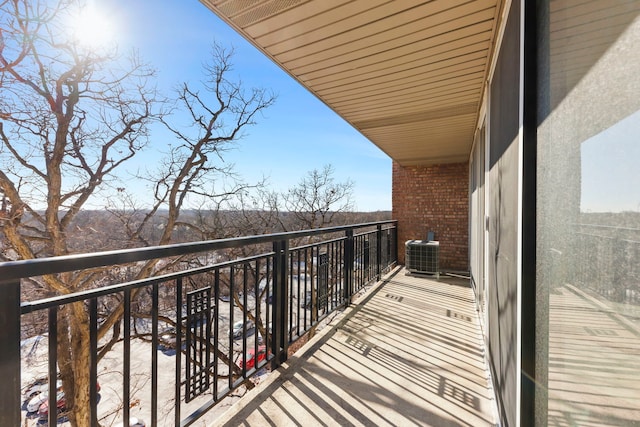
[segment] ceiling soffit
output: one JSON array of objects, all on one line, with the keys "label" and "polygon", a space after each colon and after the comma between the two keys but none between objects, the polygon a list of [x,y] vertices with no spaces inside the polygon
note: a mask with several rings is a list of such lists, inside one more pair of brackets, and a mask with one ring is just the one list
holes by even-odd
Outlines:
[{"label": "ceiling soffit", "polygon": [[403,165],[428,164],[467,161],[470,152],[493,43],[499,11],[498,0],[391,0],[265,0],[259,1],[237,0],[200,0],[392,158]]}]

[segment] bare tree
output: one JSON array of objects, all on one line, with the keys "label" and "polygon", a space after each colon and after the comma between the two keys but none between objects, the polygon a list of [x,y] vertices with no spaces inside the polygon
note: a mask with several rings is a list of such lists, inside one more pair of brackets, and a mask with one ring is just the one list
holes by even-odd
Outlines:
[{"label": "bare tree", "polygon": [[[337,182],[333,176],[334,170],[331,165],[327,165],[321,170],[313,170],[306,173],[297,184],[284,191],[269,191],[262,187],[255,191],[239,193],[231,210],[234,214],[232,230],[239,235],[254,235],[277,232],[319,228],[328,226],[345,219],[339,214],[352,211],[353,205],[353,181]],[[246,312],[248,318],[255,323],[262,337],[271,335],[260,319],[255,319],[249,310],[245,310],[242,298],[236,291],[233,296],[235,306]],[[239,248],[233,255],[246,257],[271,250],[264,246]],[[259,271],[250,270],[251,280],[255,283],[260,283],[264,278]],[[268,293],[265,286],[256,296],[256,301],[263,301]],[[314,240],[308,238],[291,240],[293,247],[303,242],[307,243]],[[312,262],[312,252],[306,252],[308,259],[304,260],[309,266]]]},{"label": "bare tree", "polygon": [[[32,259],[37,257],[66,255],[74,252],[72,227],[79,212],[92,200],[99,199],[103,191],[109,193],[123,165],[148,145],[149,124],[159,120],[176,136],[178,143],[170,147],[167,157],[155,175],[146,177],[154,184],[154,202],[137,223],[130,225],[127,246],[169,243],[180,220],[181,209],[191,200],[223,196],[240,190],[245,185],[234,182],[224,189],[211,186],[215,176],[230,176],[231,169],[220,166],[223,153],[241,136],[244,128],[253,124],[258,113],[273,103],[274,97],[258,89],[245,94],[240,84],[228,80],[231,54],[216,45],[211,63],[205,71],[208,78],[202,92],[184,84],[179,91],[177,104],[190,118],[189,133],[182,131],[162,109],[163,105],[153,86],[154,71],[132,56],[125,68],[115,52],[92,51],[66,39],[61,27],[63,17],[82,5],[81,0],[62,0],[58,1],[0,0],[0,192],[2,196],[1,232],[4,259]],[[59,365],[71,424],[75,426],[89,425],[89,349],[88,314],[83,303],[74,303],[61,308],[58,324],[58,349]],[[52,275],[38,279],[38,284],[50,294],[66,294],[94,286],[109,274],[101,269]],[[155,240],[145,240],[142,233],[161,209],[166,211],[162,232]],[[120,303],[101,324],[97,335],[101,338],[119,324],[123,311]],[[135,277],[145,277],[154,271],[156,262],[149,262],[135,271]]]},{"label": "bare tree", "polygon": [[[151,183],[153,187],[154,203],[138,221],[131,221],[132,215],[137,215],[134,200],[124,192],[125,208],[114,212],[126,226],[128,241],[146,245],[171,243],[175,229],[180,227],[198,231],[201,237],[209,239],[229,237],[228,230],[219,223],[221,216],[215,215],[225,203],[259,184],[249,185],[238,179],[233,170],[233,165],[223,163],[223,155],[235,145],[247,127],[255,124],[256,116],[275,102],[275,96],[263,89],[255,88],[245,91],[240,83],[229,79],[232,63],[233,52],[214,42],[210,62],[204,69],[206,78],[199,90],[184,82],[177,91],[176,107],[187,114],[187,123],[178,123],[167,115],[161,120],[178,141],[172,146],[158,169],[138,178]],[[200,214],[200,221],[182,221],[180,216],[183,208],[190,200],[192,208],[206,206],[210,208],[207,214]],[[152,242],[145,238],[145,232],[163,209],[162,232],[158,240]],[[122,307],[118,307],[102,325],[110,328],[122,316]],[[140,277],[148,275],[155,264],[149,261],[140,271]]]},{"label": "bare tree", "polygon": [[[179,143],[172,146],[164,161],[153,175],[145,177],[153,183],[155,201],[149,216],[161,208],[168,209],[166,229],[159,243],[168,243],[173,227],[177,224],[180,211],[189,200],[197,206],[206,201],[215,204],[250,187],[237,178],[233,170],[233,165],[224,163],[223,154],[233,148],[247,127],[256,123],[256,116],[274,103],[276,97],[260,87],[245,91],[241,83],[230,80],[233,52],[214,42],[209,64],[204,67],[206,79],[199,90],[184,82],[177,91],[176,108],[187,114],[187,123],[178,123],[170,116],[163,118],[163,122]],[[145,226],[146,219],[140,224]]]},{"label": "bare tree", "polygon": [[[2,21],[0,53],[1,74],[0,127],[1,153],[0,185],[10,207],[2,221],[2,232],[5,240],[20,259],[66,255],[70,253],[66,232],[77,214],[123,163],[130,159],[147,144],[147,125],[159,115],[154,109],[155,91],[148,83],[154,72],[132,57],[128,69],[116,69],[113,56],[84,49],[64,38],[59,32],[60,19],[77,4],[66,2],[49,7],[46,3],[14,0],[2,4]],[[72,425],[89,425],[89,379],[88,317],[83,303],[75,303],[62,307],[58,330],[59,365]],[[50,275],[42,278],[43,284],[54,293],[65,294],[90,286],[96,276],[96,271],[77,274]]]},{"label": "bare tree", "polygon": [[282,203],[285,210],[291,214],[302,228],[312,229],[325,227],[332,223],[337,214],[353,210],[353,189],[354,183],[349,179],[343,182],[336,182],[334,175],[335,169],[330,165],[325,165],[322,170],[315,169],[307,173],[297,184],[281,195]]}]

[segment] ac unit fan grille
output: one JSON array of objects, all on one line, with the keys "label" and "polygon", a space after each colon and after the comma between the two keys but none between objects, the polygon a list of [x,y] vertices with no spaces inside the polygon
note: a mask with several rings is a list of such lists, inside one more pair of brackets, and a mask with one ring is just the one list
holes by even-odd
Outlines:
[{"label": "ac unit fan grille", "polygon": [[427,242],[418,240],[410,240],[405,243],[405,266],[410,272],[432,274],[438,275],[439,271],[439,241],[431,241]]}]

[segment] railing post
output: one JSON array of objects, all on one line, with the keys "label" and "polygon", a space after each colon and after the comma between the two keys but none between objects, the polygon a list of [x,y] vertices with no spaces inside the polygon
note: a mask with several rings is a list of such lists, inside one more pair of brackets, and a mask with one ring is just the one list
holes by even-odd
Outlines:
[{"label": "railing post", "polygon": [[21,426],[21,385],[20,374],[21,370],[20,349],[20,279],[9,281],[0,281],[0,290],[2,294],[0,301],[0,350],[0,377],[4,383],[0,390],[0,426]]},{"label": "railing post", "polygon": [[344,263],[343,267],[344,275],[344,283],[345,301],[349,302],[354,292],[354,279],[353,281],[354,273],[354,244],[353,229],[347,229],[346,234],[344,253]]},{"label": "railing post", "polygon": [[378,223],[376,234],[376,278],[378,281],[381,279],[382,247],[382,225]]},{"label": "railing post", "polygon": [[398,262],[398,241],[397,243],[398,235],[398,227],[397,222],[396,222],[391,230],[391,252],[392,262],[397,264]]},{"label": "railing post", "polygon": [[392,253],[392,230],[388,229],[386,229],[386,241],[385,256],[386,254],[385,263],[385,268],[386,268],[393,264]]},{"label": "railing post", "polygon": [[288,263],[289,253],[288,240],[280,240],[273,243],[274,256],[273,281],[273,317],[272,340],[272,353],[274,356],[272,363],[272,369],[275,369],[287,360],[288,344],[288,321],[287,317],[288,297]]}]

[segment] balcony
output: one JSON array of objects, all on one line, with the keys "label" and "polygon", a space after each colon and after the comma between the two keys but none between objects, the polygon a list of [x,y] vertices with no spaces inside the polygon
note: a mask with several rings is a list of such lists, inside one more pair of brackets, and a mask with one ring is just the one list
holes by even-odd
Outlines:
[{"label": "balcony", "polygon": [[[3,388],[1,394],[0,425],[53,425],[67,420],[67,408],[60,392],[65,379],[59,349],[66,332],[64,308],[81,306],[88,317],[83,332],[88,338],[87,424],[112,423],[136,417],[146,420],[147,425],[238,424],[241,418],[252,425],[314,423],[326,420],[356,424],[403,424],[407,422],[440,425],[470,422],[474,425],[493,425],[494,404],[488,385],[483,346],[473,294],[467,280],[448,277],[437,281],[408,275],[396,265],[396,223],[391,221],[361,225],[48,259],[4,263],[1,331]],[[174,272],[133,281],[107,284],[72,294],[19,303],[19,286],[40,276],[107,266],[118,271],[150,258],[173,263]],[[258,254],[222,261],[220,256],[226,249],[252,249]],[[99,336],[99,328],[109,323],[113,332]],[[39,412],[28,400],[40,395]],[[73,366],[73,376],[83,369]],[[229,409],[241,393],[245,396]]]},{"label": "balcony", "polygon": [[289,360],[260,387],[253,390],[216,421],[216,425],[234,426],[295,425],[361,425],[392,426],[413,425],[450,426],[458,425],[495,426],[493,396],[488,384],[483,345],[473,294],[467,280],[446,277],[439,280],[409,275],[404,268],[398,267],[382,279],[366,294]]}]

